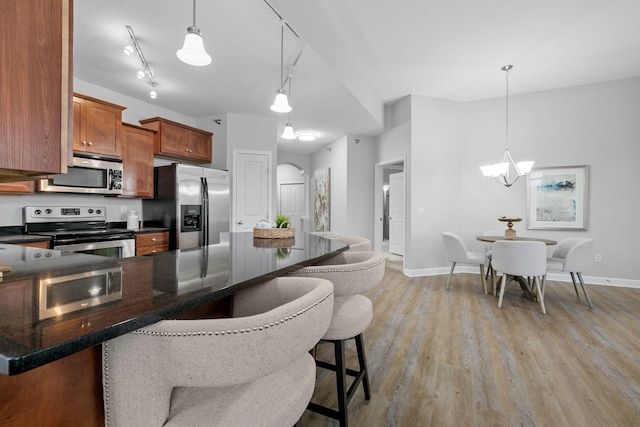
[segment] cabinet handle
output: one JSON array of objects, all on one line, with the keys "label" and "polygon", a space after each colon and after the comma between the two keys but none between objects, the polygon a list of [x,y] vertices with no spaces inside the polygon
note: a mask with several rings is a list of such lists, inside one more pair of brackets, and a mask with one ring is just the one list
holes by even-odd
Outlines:
[{"label": "cabinet handle", "polygon": [[89,146],[92,146],[93,144],[90,140],[88,143]]},{"label": "cabinet handle", "polygon": [[82,141],[82,145],[87,145],[87,142],[86,141]]},{"label": "cabinet handle", "polygon": [[156,253],[157,251],[158,250],[154,249],[150,252],[152,253]]},{"label": "cabinet handle", "polygon": [[157,239],[154,237],[150,239],[153,241],[154,243]]}]

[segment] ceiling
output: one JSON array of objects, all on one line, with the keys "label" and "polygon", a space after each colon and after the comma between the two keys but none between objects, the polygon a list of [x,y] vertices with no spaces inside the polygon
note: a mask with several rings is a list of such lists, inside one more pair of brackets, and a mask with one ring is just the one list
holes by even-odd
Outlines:
[{"label": "ceiling", "polygon": [[[279,134],[289,119],[296,130],[314,130],[320,135],[315,143],[279,140],[279,153],[309,154],[347,134],[378,134],[384,127],[383,106],[410,94],[460,101],[469,101],[504,96],[504,73],[499,69],[506,64],[514,64],[508,80],[511,95],[640,76],[640,0],[395,0],[269,0],[199,0],[196,4],[196,26],[201,29],[205,47],[214,60],[206,67],[192,67],[179,61],[175,53],[182,45],[187,27],[193,24],[193,1],[178,0],[78,0],[74,2],[74,77],[194,118],[227,113],[277,117]],[[290,102],[294,110],[289,117],[269,111],[280,82],[280,14],[295,33],[284,27],[284,64],[291,64],[302,46],[303,52],[293,73]],[[134,76],[141,65],[137,57],[123,55],[123,47],[131,41],[125,26],[132,26],[148,64],[156,74],[158,99],[149,99],[150,86]]]}]

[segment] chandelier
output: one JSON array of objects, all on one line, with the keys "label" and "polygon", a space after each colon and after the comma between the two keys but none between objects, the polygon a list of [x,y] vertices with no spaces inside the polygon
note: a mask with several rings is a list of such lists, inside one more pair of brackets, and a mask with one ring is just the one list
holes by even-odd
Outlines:
[{"label": "chandelier", "polygon": [[535,161],[523,161],[516,163],[511,156],[509,149],[509,127],[508,120],[509,116],[508,91],[508,78],[509,72],[513,67],[513,65],[506,65],[501,68],[506,74],[505,81],[506,79],[506,108],[505,151],[501,161],[495,164],[482,166],[480,167],[482,172],[485,177],[492,177],[508,188],[516,182],[520,176],[527,175],[530,171]]}]

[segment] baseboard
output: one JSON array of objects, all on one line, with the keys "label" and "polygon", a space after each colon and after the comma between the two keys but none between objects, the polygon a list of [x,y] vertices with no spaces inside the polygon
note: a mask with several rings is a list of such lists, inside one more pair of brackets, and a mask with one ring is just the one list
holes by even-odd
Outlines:
[{"label": "baseboard", "polygon": [[[589,276],[583,276],[583,279],[586,284],[594,285],[611,286],[634,288],[640,288],[640,280],[612,278]],[[409,277],[419,277],[441,275],[448,275],[451,267],[436,267],[438,268],[418,269],[404,269],[403,274]],[[571,277],[569,273],[551,273],[546,276],[548,280],[564,282],[571,282]],[[479,268],[470,266],[457,266],[453,274],[464,273],[479,274]]]}]

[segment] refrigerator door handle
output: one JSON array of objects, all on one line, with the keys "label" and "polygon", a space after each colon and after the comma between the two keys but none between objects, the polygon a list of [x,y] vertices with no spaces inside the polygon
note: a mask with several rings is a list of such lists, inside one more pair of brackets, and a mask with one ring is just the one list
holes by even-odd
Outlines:
[{"label": "refrigerator door handle", "polygon": [[201,221],[202,223],[203,243],[204,247],[209,245],[209,195],[207,177],[201,177],[201,186],[202,192],[201,196],[202,216]]}]

